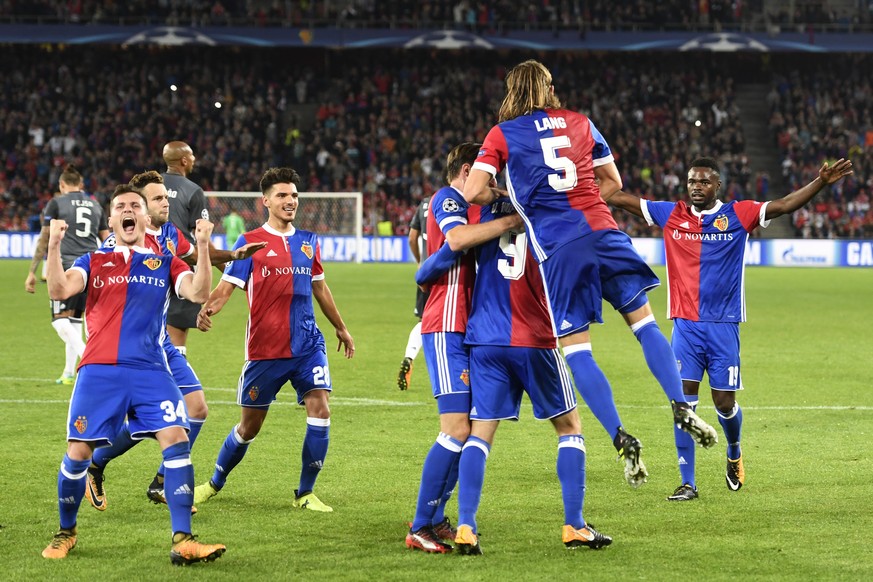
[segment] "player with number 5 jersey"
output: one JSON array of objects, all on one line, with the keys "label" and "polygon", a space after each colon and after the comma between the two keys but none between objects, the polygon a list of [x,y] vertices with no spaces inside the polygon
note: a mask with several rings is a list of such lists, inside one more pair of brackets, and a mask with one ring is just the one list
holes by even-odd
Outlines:
[{"label": "player with number 5 jersey", "polygon": [[672,350],[654,318],[645,292],[659,284],[659,280],[635,251],[628,236],[619,230],[602,196],[621,189],[621,180],[608,143],[587,116],[564,108],[554,93],[551,73],[543,64],[529,59],[510,70],[506,78],[507,93],[499,111],[499,123],[490,130],[463,190],[466,201],[478,204],[491,204],[496,198],[488,183],[504,169],[508,195],[526,223],[529,243],[543,276],[553,331],[559,339],[583,399],[613,439],[614,447],[625,460],[625,477],[633,487],[645,482],[647,471],[640,459],[640,442],[623,429],[613,398],[611,387],[592,357],[589,324],[600,323],[603,298],[619,311],[642,346],[647,364],[672,404],[674,421],[704,446],[711,446],[717,438],[714,429],[697,417],[687,404]]},{"label": "player with number 5 jersey", "polygon": [[328,400],[332,387],[324,338],[316,324],[312,299],[317,301],[322,312],[335,329],[338,347],[347,359],[353,357],[355,349],[353,340],[336,306],[322,268],[318,238],[314,233],[298,229],[292,224],[298,209],[298,175],[292,168],[271,168],[265,172],[260,183],[263,204],[268,210],[268,220],[264,225],[239,237],[235,246],[240,248],[250,243],[267,243],[250,258],[238,261],[229,266],[198,317],[198,327],[205,332],[212,327],[212,317],[219,313],[237,287],[246,290],[250,313],[246,329],[245,363],[239,380],[237,402],[242,407],[240,423],[232,428],[219,452],[212,479],[195,489],[195,503],[203,503],[218,493],[225,485],[228,475],[243,458],[250,444],[260,431],[272,403],[285,383],[290,382],[296,392],[298,404],[306,406],[307,428],[303,443],[301,475],[291,506],[325,513],[333,510],[312,493],[316,479],[325,461],[329,440],[330,414]]}]

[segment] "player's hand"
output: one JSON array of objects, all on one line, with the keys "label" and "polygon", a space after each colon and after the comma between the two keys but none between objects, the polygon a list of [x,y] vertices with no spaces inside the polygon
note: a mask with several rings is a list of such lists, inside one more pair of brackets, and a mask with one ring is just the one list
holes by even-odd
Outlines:
[{"label": "player's hand", "polygon": [[510,230],[514,232],[523,232],[525,229],[525,225],[523,220],[519,214],[515,213],[508,215],[503,219],[510,223]]},{"label": "player's hand", "polygon": [[259,242],[249,243],[233,251],[231,256],[233,260],[244,260],[254,255],[257,251],[267,247],[267,241]]},{"label": "player's hand", "polygon": [[831,166],[825,161],[819,171],[819,178],[827,185],[833,184],[847,175],[853,174],[852,165],[852,161],[841,158]]},{"label": "player's hand", "polygon": [[36,277],[34,273],[28,273],[25,283],[25,288],[26,292],[33,294],[35,291]]},{"label": "player's hand", "polygon": [[68,226],[65,220],[59,219],[52,219],[50,223],[50,232],[49,239],[50,243],[60,243],[65,236]]},{"label": "player's hand", "polygon": [[209,331],[212,326],[211,315],[213,315],[213,310],[209,308],[203,307],[198,314],[197,319],[197,327],[200,331],[205,332]]},{"label": "player's hand", "polygon": [[206,219],[199,219],[196,221],[195,234],[195,240],[199,243],[209,243],[212,232],[213,232],[214,224]]},{"label": "player's hand", "polygon": [[338,352],[344,348],[344,356],[348,359],[352,358],[355,352],[354,341],[347,329],[336,329],[336,335],[339,341],[337,349]]}]

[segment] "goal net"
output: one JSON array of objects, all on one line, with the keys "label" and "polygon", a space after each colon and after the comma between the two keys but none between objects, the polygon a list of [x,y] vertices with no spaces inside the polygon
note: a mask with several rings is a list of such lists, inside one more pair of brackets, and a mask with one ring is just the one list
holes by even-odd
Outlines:
[{"label": "goal net", "polygon": [[[361,192],[300,192],[299,197],[299,207],[293,224],[298,228],[314,232],[322,239],[322,248],[326,237],[336,238],[347,248],[362,249],[363,203]],[[262,192],[211,191],[205,193],[210,215],[215,224],[214,233],[226,235],[223,219],[235,210],[242,218],[245,224],[245,231],[255,229],[267,221],[267,209],[262,205]],[[360,252],[344,253],[345,260],[359,262],[363,261]]]}]

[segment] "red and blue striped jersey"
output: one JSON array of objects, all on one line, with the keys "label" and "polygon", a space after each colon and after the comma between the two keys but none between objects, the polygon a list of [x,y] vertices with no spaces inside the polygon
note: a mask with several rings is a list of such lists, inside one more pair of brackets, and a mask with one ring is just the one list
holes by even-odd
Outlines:
[{"label": "red and blue striped jersey", "polygon": [[[547,349],[556,347],[556,339],[553,333],[542,279],[539,268],[527,243],[525,232],[509,232],[477,247],[477,269],[471,309],[464,343],[471,345],[515,346]],[[512,203],[505,197],[488,206],[482,207],[481,219],[483,223],[514,213]]]},{"label": "red and blue striped jersey", "polygon": [[548,109],[537,111],[499,124],[489,131],[473,167],[495,175],[506,168],[505,180],[510,197],[526,224],[531,246],[538,261],[542,262],[556,249],[593,231],[618,228],[608,206],[601,200],[599,187],[595,181],[594,167],[612,162],[613,156],[608,144],[594,125],[585,115],[573,111]]},{"label": "red and blue striped jersey", "polygon": [[[429,297],[422,316],[422,333],[449,332],[465,332],[470,309],[476,267],[474,253],[470,251],[461,256],[449,270],[432,283]],[[478,224],[482,207],[468,204],[463,197],[461,192],[451,186],[446,186],[437,191],[431,199],[427,219],[427,256],[435,254],[444,243],[446,233],[454,227],[467,224]]]},{"label": "red and blue striped jersey", "polygon": [[168,367],[162,344],[165,337],[165,318],[170,292],[177,292],[184,276],[192,274],[187,265],[177,257],[153,254],[152,250],[141,248],[116,247],[115,252],[96,252],[80,256],[71,268],[81,271],[86,283],[87,297],[85,315],[88,339],[79,367],[89,364],[123,364],[141,367]]},{"label": "red and blue striped jersey", "polygon": [[306,355],[317,349],[325,350],[324,338],[317,325],[313,307],[312,282],[325,279],[320,257],[320,247],[316,233],[295,228],[284,234],[265,224],[255,230],[245,233],[235,242],[234,250],[248,243],[266,242],[267,246],[248,259],[231,262],[221,279],[246,290],[250,313],[246,329],[246,360],[265,360],[289,358]]},{"label": "red and blue striped jersey", "polygon": [[746,312],[744,288],[746,245],[749,233],[759,226],[768,227],[769,221],[764,220],[767,203],[752,201],[733,201],[725,204],[720,201],[711,209],[698,213],[684,202],[656,202],[641,200],[641,209],[648,223],[663,228],[667,267],[668,289],[668,317],[699,321],[722,322],[741,322],[746,320]]},{"label": "red and blue striped jersey", "polygon": [[[183,257],[187,257],[193,253],[194,248],[174,224],[167,222],[160,229],[156,230],[147,229],[145,239],[146,247],[150,248],[153,252],[160,254],[168,254]],[[103,251],[111,251],[115,247],[116,243],[115,234],[111,232],[108,237],[104,240],[100,248]]]}]

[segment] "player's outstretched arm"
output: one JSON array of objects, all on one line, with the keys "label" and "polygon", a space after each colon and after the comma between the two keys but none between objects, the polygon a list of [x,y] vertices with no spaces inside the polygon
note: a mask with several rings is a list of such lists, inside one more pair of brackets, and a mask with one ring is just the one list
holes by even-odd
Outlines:
[{"label": "player's outstretched arm", "polygon": [[180,294],[190,301],[202,304],[209,300],[212,277],[212,273],[209,248],[211,235],[214,225],[206,219],[198,219],[196,224],[195,237],[198,257],[193,277],[186,277],[179,286]]},{"label": "player's outstretched arm", "polygon": [[68,226],[65,220],[52,219],[49,228],[49,235],[47,265],[47,280],[49,295],[52,300],[64,300],[84,290],[85,286],[85,281],[80,273],[76,271],[64,271],[61,259],[60,248],[61,243],[66,233]]},{"label": "player's outstretched arm", "polygon": [[639,217],[644,217],[641,207],[641,199],[634,195],[628,194],[620,190],[609,197],[608,203],[611,205],[626,211]]},{"label": "player's outstretched arm", "polygon": [[[231,261],[242,260],[249,258],[262,248],[266,247],[267,242],[260,242],[250,243],[231,251],[223,249],[218,249],[209,241],[209,253],[211,265],[222,268],[224,264]],[[199,256],[199,252],[195,249],[193,253],[183,258],[189,265],[193,265],[197,263]]]},{"label": "player's outstretched arm", "polygon": [[226,280],[222,280],[211,293],[207,301],[198,314],[197,323],[198,330],[206,332],[210,330],[212,325],[211,317],[219,313],[229,299],[236,286]]},{"label": "player's outstretched arm", "polygon": [[602,165],[594,167],[594,173],[597,180],[600,191],[601,198],[605,201],[609,201],[623,186],[621,177],[614,162],[610,162]]},{"label": "player's outstretched arm", "polygon": [[765,220],[791,213],[805,205],[824,187],[832,184],[853,173],[851,161],[841,158],[831,166],[825,161],[819,171],[819,176],[808,184],[782,198],[769,202],[766,208]]},{"label": "player's outstretched arm", "polygon": [[27,277],[25,283],[25,290],[29,293],[35,293],[36,276],[36,272],[39,266],[40,261],[45,257],[48,245],[50,228],[44,225],[41,230]]},{"label": "player's outstretched arm", "polygon": [[461,224],[452,228],[445,233],[446,241],[452,251],[463,251],[474,247],[500,236],[506,232],[513,230],[520,232],[524,231],[524,224],[519,214],[512,214],[488,222],[476,224]]},{"label": "player's outstretched arm", "polygon": [[312,282],[312,292],[322,312],[336,330],[336,336],[339,340],[337,351],[343,350],[345,358],[352,358],[355,352],[354,341],[345,324],[336,306],[331,291],[323,279]]}]

